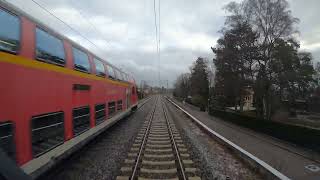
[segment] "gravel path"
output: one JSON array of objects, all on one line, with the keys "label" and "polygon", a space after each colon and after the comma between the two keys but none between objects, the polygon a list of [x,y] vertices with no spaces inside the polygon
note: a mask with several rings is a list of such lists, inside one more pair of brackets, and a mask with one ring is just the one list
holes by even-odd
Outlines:
[{"label": "gravel path", "polygon": [[218,143],[200,129],[189,119],[182,112],[177,110],[174,106],[167,102],[167,106],[169,111],[169,117],[173,118],[176,123],[177,128],[179,129],[181,134],[187,142],[187,146],[192,150],[192,158],[198,165],[202,172],[201,179],[220,180],[228,179],[237,180],[243,180],[241,179],[251,180],[264,179],[248,166],[237,157],[230,152],[227,148]]},{"label": "gravel path", "polygon": [[88,180],[92,179],[99,180],[106,180],[115,179],[118,170],[126,155],[126,153],[130,147],[135,137],[147,114],[151,109],[154,100],[150,100],[148,103],[132,115],[120,121],[115,125],[104,132],[82,149],[63,162],[56,168],[38,179],[53,180]]}]

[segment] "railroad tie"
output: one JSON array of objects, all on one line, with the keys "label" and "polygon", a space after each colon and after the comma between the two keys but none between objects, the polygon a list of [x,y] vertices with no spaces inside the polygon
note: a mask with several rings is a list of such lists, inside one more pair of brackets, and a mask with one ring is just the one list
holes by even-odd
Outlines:
[{"label": "railroad tie", "polygon": [[185,148],[179,148],[179,151],[182,152],[186,152],[189,151]]},{"label": "railroad tie", "polygon": [[134,152],[137,153],[140,149],[141,148],[133,147],[130,149],[130,152]]},{"label": "railroad tie", "polygon": [[148,137],[148,140],[156,140],[154,141],[159,140],[161,141],[162,140],[170,140],[170,138],[168,137]]},{"label": "railroad tie", "polygon": [[144,157],[149,158],[155,158],[159,159],[164,158],[172,158],[175,156],[172,154],[161,154],[163,155],[155,154],[149,154],[145,153],[144,156]]},{"label": "railroad tie", "polygon": [[135,143],[131,145],[134,147],[140,147],[142,145],[139,143]]},{"label": "railroad tie", "polygon": [[197,168],[185,168],[185,172],[189,173],[196,174],[197,170]]},{"label": "railroad tie", "polygon": [[183,164],[186,165],[193,165],[193,161],[191,160],[183,160]]},{"label": "railroad tie", "polygon": [[152,134],[150,133],[148,137],[168,137],[168,134]]},{"label": "railroad tie", "polygon": [[166,169],[155,169],[141,168],[140,171],[141,173],[152,174],[175,174],[177,173],[177,169],[176,168]]},{"label": "railroad tie", "polygon": [[146,152],[159,153],[165,153],[172,152],[172,151],[171,147],[170,149],[154,149],[146,148],[145,150]]},{"label": "railroad tie", "polygon": [[163,141],[156,140],[158,141],[152,140],[148,140],[148,143],[155,144],[169,144],[172,142],[169,140],[161,140]]},{"label": "railroad tie", "polygon": [[188,149],[185,145],[180,134],[172,121],[168,120],[165,114],[162,118],[160,112],[155,107],[153,113],[151,113],[147,120],[139,131],[132,145],[121,169],[121,175],[117,176],[117,180],[129,179],[132,175],[135,179],[142,180],[158,180],[162,179],[175,180],[179,180],[181,173],[185,173],[187,179],[194,180],[200,180],[199,173],[199,169],[194,167],[194,163],[190,158],[190,154],[188,153]]},{"label": "railroad tie", "polygon": [[202,179],[198,176],[192,176],[194,177],[190,176],[192,177],[188,177],[188,180],[200,180]]},{"label": "railroad tie", "polygon": [[140,143],[142,143],[142,139],[137,139],[133,142],[136,143],[142,144]]},{"label": "railroad tie", "polygon": [[118,176],[117,175],[116,180],[129,180],[130,177],[128,176]]},{"label": "railroad tie", "polygon": [[[153,179],[155,178],[149,179],[151,178],[138,177],[138,180],[164,180],[162,179]],[[179,180],[179,178],[177,177],[175,178],[166,178],[166,180]]]},{"label": "railroad tie", "polygon": [[124,173],[131,173],[132,171],[132,167],[121,167],[121,171]]},{"label": "railroad tie", "polygon": [[175,161],[174,160],[170,161],[153,161],[143,160],[142,163],[144,165],[152,165],[156,166],[165,165],[175,165]]},{"label": "railroad tie", "polygon": [[134,157],[134,159],[137,155],[137,153],[128,153],[128,157]]},{"label": "railroad tie", "polygon": [[189,158],[191,156],[187,153],[181,153],[180,156],[184,158]]},{"label": "railroad tie", "polygon": [[178,148],[185,148],[187,147],[183,144],[179,144],[181,143],[177,144]]},{"label": "railroad tie", "polygon": [[135,162],[135,160],[133,159],[125,159],[125,164],[134,164]]},{"label": "railroad tie", "polygon": [[162,145],[158,144],[154,144],[156,145],[151,144],[147,144],[146,147],[153,148],[160,148],[158,149],[163,148],[168,148],[172,146],[171,144],[162,144],[164,145],[160,144]]}]

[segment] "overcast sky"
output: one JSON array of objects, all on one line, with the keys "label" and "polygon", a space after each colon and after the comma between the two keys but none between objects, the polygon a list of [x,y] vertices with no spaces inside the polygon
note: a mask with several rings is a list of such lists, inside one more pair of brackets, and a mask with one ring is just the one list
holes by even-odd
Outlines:
[{"label": "overcast sky", "polygon": [[[93,42],[100,48],[98,48],[88,42],[66,26],[40,8],[30,0],[7,0],[47,25],[82,45],[111,63],[134,75],[139,84],[141,80],[145,80],[152,85],[158,85],[158,63],[156,49],[155,28],[154,21],[153,0],[35,0],[40,4],[47,8],[60,18]],[[161,48],[160,75],[164,85],[167,79],[171,85],[178,75],[189,70],[190,65],[199,56],[203,56],[211,60],[213,57],[210,47],[215,45],[217,39],[221,36],[218,32],[224,24],[225,16],[226,15],[222,7],[227,4],[230,0],[161,0],[160,26]],[[319,10],[320,4],[320,0],[289,0],[291,10],[294,16],[300,19],[299,28],[301,45],[302,49],[312,52],[313,56],[316,61],[320,61],[320,15]],[[156,0],[156,5],[158,10],[158,0]]]}]

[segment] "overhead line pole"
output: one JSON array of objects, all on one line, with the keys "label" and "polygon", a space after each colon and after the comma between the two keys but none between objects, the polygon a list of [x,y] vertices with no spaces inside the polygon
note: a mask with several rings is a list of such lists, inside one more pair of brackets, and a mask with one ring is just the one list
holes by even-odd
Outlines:
[{"label": "overhead line pole", "polygon": [[161,48],[160,44],[161,46],[160,42],[161,43],[160,28],[161,23],[160,19],[161,21],[161,16],[159,15],[161,15],[160,11],[161,13],[160,8],[160,0],[158,0],[158,6],[159,16],[158,14],[159,22],[159,27],[158,34],[159,38],[158,36],[159,43],[158,48],[159,48],[158,53],[158,74],[159,86],[161,86],[160,73],[160,68],[161,52]]},{"label": "overhead line pole", "polygon": [[[154,3],[153,2],[154,8],[154,19],[155,23],[156,37],[156,51],[158,59],[158,68],[159,66],[159,47],[158,34],[157,21],[156,8],[156,4],[155,0],[153,1]],[[160,88],[160,80],[158,75],[158,80],[159,86]]]}]

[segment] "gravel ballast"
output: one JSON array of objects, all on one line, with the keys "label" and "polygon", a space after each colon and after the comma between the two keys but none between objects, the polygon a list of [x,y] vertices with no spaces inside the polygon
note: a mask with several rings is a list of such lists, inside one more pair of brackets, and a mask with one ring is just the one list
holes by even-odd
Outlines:
[{"label": "gravel ballast", "polygon": [[198,165],[201,170],[202,175],[201,179],[215,179],[219,180],[230,179],[235,180],[239,179],[240,180],[244,179],[248,180],[259,179],[263,179],[260,174],[258,174],[244,162],[238,157],[225,147],[216,141],[211,137],[205,133],[188,118],[185,114],[178,110],[170,103],[166,102],[169,112],[169,117],[173,119],[177,127],[187,143],[186,144],[192,152],[191,153],[192,158]]},{"label": "gravel ballast", "polygon": [[130,147],[138,131],[154,103],[154,99],[152,99],[132,115],[121,120],[116,124],[108,129],[87,145],[86,146],[58,165],[39,179],[54,180],[58,179],[61,180],[82,180],[95,179],[104,180],[115,179],[117,172],[121,165],[121,163],[124,159],[128,150]]}]

